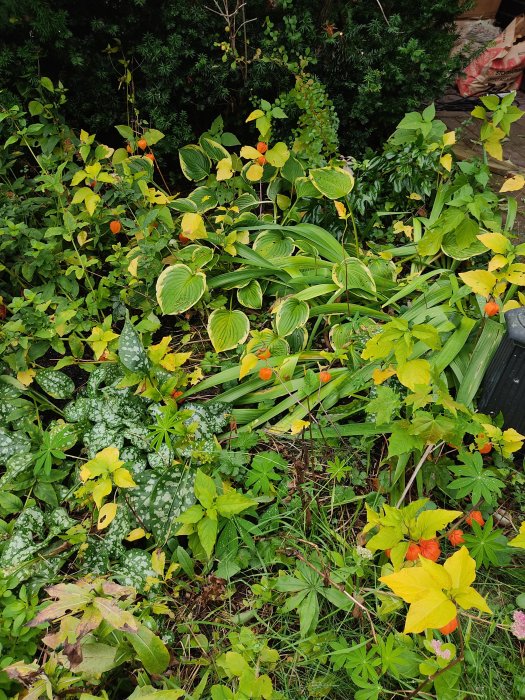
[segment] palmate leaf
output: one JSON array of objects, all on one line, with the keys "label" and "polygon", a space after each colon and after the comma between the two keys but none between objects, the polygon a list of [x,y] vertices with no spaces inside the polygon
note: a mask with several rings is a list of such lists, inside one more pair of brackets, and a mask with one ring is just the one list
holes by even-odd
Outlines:
[{"label": "palmate leaf", "polygon": [[471,453],[464,451],[459,454],[459,458],[464,464],[450,467],[450,471],[458,478],[451,482],[450,488],[454,490],[456,498],[461,498],[470,497],[473,503],[475,504],[482,500],[491,505],[495,505],[501,493],[501,489],[505,486],[504,482],[497,478],[488,468],[484,468],[481,454],[477,453]]},{"label": "palmate leaf", "polygon": [[468,534],[464,535],[465,544],[469,550],[470,554],[475,559],[477,567],[484,566],[488,569],[491,565],[500,567],[507,564],[510,560],[510,554],[508,550],[507,539],[499,530],[493,530],[493,518],[491,516],[482,528],[477,522],[473,520],[471,525],[473,531],[473,535]]}]

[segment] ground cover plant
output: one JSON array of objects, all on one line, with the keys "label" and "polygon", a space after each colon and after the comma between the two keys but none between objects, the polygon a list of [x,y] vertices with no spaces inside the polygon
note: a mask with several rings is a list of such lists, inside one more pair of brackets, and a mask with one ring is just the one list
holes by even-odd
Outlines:
[{"label": "ground cover plant", "polygon": [[484,158],[463,162],[454,156],[455,134],[436,118],[434,106],[405,115],[383,149],[367,160],[343,160],[323,134],[307,148],[283,106],[259,100],[245,119],[253,139],[243,145],[218,117],[198,139],[178,151],[185,190],[172,192],[155,157],[163,132],[117,124],[120,148],[108,147],[87,131],[70,129],[61,116],[68,93],[46,77],[29,103],[6,106],[0,114],[0,353],[0,614],[1,698],[176,698],[224,700],[254,698],[493,698],[525,696],[525,677],[521,664],[525,635],[523,487],[520,452],[525,436],[477,410],[476,400],[485,369],[504,332],[503,311],[524,305],[525,247],[512,233],[525,178],[517,173],[493,189],[488,158],[502,159],[504,141],[521,113],[512,96],[484,98],[471,117],[479,121]]}]

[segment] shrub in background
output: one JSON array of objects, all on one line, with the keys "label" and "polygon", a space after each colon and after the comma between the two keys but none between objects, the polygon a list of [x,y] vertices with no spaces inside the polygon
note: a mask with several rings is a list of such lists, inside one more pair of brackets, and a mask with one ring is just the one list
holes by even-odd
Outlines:
[{"label": "shrub in background", "polygon": [[[306,70],[325,86],[340,121],[339,137],[343,151],[354,154],[369,144],[376,145],[405,112],[439,95],[460,65],[460,59],[448,57],[454,41],[453,20],[464,3],[460,0],[423,0],[416,5],[410,0],[353,0],[294,0],[249,0],[241,11],[227,17],[210,10],[204,0],[158,3],[151,0],[75,2],[74,11],[66,0],[4,0],[0,9],[0,89],[4,90],[1,100],[5,106],[18,92],[27,95],[40,73],[59,80],[69,89],[67,120],[75,126],[86,125],[105,139],[110,125],[132,119],[135,108],[143,119],[168,134],[161,147],[167,154],[196,137],[221,112],[234,130],[254,97],[272,100],[292,90],[299,115],[309,106],[297,90],[296,78]],[[330,104],[322,100],[327,111],[321,116],[326,123],[334,125]],[[225,1],[230,12],[239,4]]]}]

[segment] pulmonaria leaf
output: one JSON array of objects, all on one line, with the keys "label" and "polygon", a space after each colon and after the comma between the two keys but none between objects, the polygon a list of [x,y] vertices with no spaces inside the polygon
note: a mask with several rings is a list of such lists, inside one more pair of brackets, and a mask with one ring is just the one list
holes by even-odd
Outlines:
[{"label": "pulmonaria leaf", "polygon": [[58,399],[66,399],[71,397],[75,390],[75,385],[72,379],[62,372],[51,369],[45,369],[37,372],[36,377],[36,381],[44,391],[52,397]]},{"label": "pulmonaria leaf", "polygon": [[120,336],[118,346],[118,353],[120,361],[129,371],[143,375],[147,373],[149,368],[149,361],[145,350],[138,334],[128,318],[127,318]]}]

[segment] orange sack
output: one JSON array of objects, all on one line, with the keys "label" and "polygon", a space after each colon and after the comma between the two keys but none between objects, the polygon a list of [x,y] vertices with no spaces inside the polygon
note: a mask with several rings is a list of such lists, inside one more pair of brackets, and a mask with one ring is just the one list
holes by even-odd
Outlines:
[{"label": "orange sack", "polygon": [[466,97],[491,93],[501,93],[519,89],[522,79],[525,66],[525,15],[519,15],[507,27],[491,44],[486,50],[469,64],[465,70],[465,76],[457,80],[457,86],[461,96]]}]

